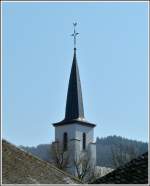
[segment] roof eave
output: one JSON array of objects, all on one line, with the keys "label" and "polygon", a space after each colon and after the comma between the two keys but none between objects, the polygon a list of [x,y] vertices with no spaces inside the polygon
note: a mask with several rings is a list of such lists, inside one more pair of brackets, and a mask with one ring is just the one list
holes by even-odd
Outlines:
[{"label": "roof eave", "polygon": [[76,119],[69,120],[65,120],[65,119],[61,121],[56,123],[53,123],[53,126],[56,127],[66,125],[77,123],[78,124],[90,127],[92,127],[92,128],[96,126],[96,124],[92,123],[89,122],[85,120],[86,121],[82,120]]}]

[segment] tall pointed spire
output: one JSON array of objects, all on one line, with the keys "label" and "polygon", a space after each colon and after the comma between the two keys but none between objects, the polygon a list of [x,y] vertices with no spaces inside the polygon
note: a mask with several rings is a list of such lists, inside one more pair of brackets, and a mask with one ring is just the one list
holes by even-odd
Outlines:
[{"label": "tall pointed spire", "polygon": [[81,84],[79,75],[79,71],[76,56],[76,48],[74,48],[74,53],[72,67],[70,77],[68,91],[67,97],[66,110],[65,119],[68,120],[72,119],[76,119],[81,118],[79,119],[84,119],[84,113],[82,97]]},{"label": "tall pointed spire", "polygon": [[84,116],[84,112],[82,96],[81,84],[80,79],[79,72],[76,55],[76,37],[79,33],[76,32],[75,28],[77,24],[78,23],[73,23],[74,28],[74,32],[71,36],[75,37],[74,38],[74,52],[72,65],[69,82],[67,97],[66,106],[65,116],[64,120],[61,121],[52,125],[57,126],[63,125],[76,123],[84,125],[91,127],[95,127],[96,125],[89,122],[85,120]]}]

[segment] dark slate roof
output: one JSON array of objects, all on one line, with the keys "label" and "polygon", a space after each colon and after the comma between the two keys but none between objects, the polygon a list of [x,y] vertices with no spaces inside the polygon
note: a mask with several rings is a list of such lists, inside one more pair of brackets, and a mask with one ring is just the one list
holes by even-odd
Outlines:
[{"label": "dark slate roof", "polygon": [[59,169],[52,164],[42,160],[37,157],[30,154],[20,149],[14,145],[11,144],[5,140],[3,140],[2,143],[2,183],[5,184],[77,184],[81,183],[81,181],[69,174]]},{"label": "dark slate roof", "polygon": [[79,118],[84,118],[84,114],[83,103],[82,97],[81,84],[80,79],[78,66],[76,56],[76,49],[74,49],[74,54],[72,66],[71,71],[69,82],[67,98],[66,107],[65,119],[68,120]]},{"label": "dark slate roof", "polygon": [[148,152],[147,152],[142,155],[135,159],[134,159],[128,163],[123,166],[120,167],[108,174],[98,179],[91,183],[98,184],[102,183],[109,184],[147,184],[148,182]]},{"label": "dark slate roof", "polygon": [[79,72],[76,55],[76,48],[74,48],[74,53],[73,60],[70,77],[69,82],[67,97],[66,107],[65,118],[65,119],[57,123],[52,124],[55,126],[65,125],[68,124],[72,124],[76,122],[77,122],[82,125],[85,125],[91,127],[95,127],[95,124],[93,124],[85,120],[84,116],[84,112],[82,96],[81,84],[80,79]]}]

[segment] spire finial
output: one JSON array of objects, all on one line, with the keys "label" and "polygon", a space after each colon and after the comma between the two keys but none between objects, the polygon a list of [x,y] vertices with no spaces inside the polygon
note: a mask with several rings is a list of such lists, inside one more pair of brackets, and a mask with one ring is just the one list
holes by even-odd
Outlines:
[{"label": "spire finial", "polygon": [[73,24],[74,28],[74,33],[70,35],[74,37],[74,49],[76,49],[76,36],[80,33],[77,33],[75,27],[76,29],[77,23],[78,22],[74,22]]}]

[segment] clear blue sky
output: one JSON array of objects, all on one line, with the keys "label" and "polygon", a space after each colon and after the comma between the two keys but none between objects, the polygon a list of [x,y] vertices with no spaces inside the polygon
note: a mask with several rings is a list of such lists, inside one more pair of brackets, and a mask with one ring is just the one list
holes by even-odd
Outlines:
[{"label": "clear blue sky", "polygon": [[54,140],[54,128],[51,124],[59,121],[64,118],[67,90],[73,54],[73,41],[70,35],[73,31],[72,22],[76,21],[79,23],[77,29],[80,34],[77,41],[77,56],[82,86],[82,90],[85,114],[87,120],[96,123],[95,133],[95,137],[102,137],[112,135],[118,135],[132,139],[147,141],[148,137],[148,10],[147,3],[60,3],[25,3],[3,3],[3,107],[3,137],[16,145],[27,145],[31,146],[44,143],[48,143]]}]

